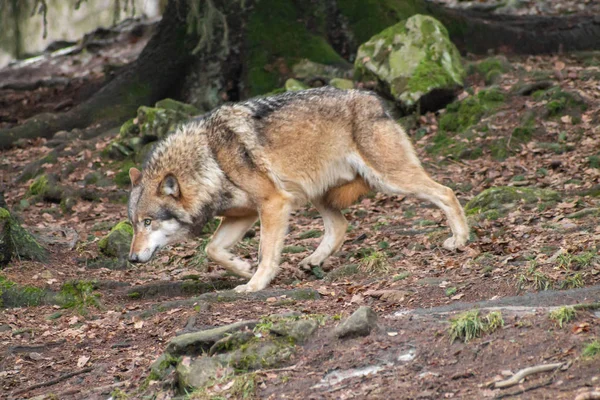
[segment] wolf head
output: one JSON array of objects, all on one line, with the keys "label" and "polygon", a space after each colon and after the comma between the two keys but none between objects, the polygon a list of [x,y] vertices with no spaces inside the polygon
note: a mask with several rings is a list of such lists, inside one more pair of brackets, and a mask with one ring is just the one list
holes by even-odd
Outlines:
[{"label": "wolf head", "polygon": [[134,262],[148,262],[156,251],[165,246],[184,239],[190,235],[193,225],[194,219],[182,204],[182,197],[178,178],[172,174],[168,174],[158,179],[143,179],[140,171],[135,168],[131,168],[129,173],[132,184],[132,188],[128,205],[128,215],[134,229],[134,237],[130,248],[129,261]]}]

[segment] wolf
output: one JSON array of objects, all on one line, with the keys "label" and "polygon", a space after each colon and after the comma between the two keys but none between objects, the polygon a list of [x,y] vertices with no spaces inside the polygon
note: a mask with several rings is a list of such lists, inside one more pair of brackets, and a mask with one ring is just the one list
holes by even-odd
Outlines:
[{"label": "wolf", "polygon": [[[234,289],[238,292],[254,292],[266,288],[276,275],[291,212],[298,206],[311,202],[321,215],[324,223],[324,236],[316,251],[300,262],[301,266],[319,266],[342,246],[348,223],[341,211],[372,190],[394,195],[412,195],[431,202],[440,208],[446,216],[453,235],[442,244],[445,249],[454,250],[466,244],[469,232],[463,209],[451,189],[432,180],[423,169],[405,132],[391,117],[381,98],[371,92],[323,87],[227,104],[180,126],[151,152],[142,169],[131,168],[129,173],[132,184],[127,212],[135,231],[128,259],[132,262],[147,262],[160,248],[200,234],[207,221],[216,216],[222,217],[220,224],[206,248],[207,256],[233,273],[250,280]],[[254,274],[249,263],[233,255],[230,250],[260,218],[259,262]]]}]

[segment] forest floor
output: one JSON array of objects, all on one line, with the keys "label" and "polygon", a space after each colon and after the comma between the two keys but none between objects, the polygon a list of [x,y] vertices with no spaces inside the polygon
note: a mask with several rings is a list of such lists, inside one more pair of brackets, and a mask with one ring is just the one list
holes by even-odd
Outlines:
[{"label": "forest floor", "polygon": [[[115,224],[127,218],[126,205],[120,200],[127,188],[113,183],[123,165],[100,156],[117,132],[109,132],[91,142],[74,141],[56,161],[42,164],[43,171],[61,176],[61,183],[97,192],[95,199],[78,201],[70,213],[64,213],[58,204],[28,200],[28,188],[33,180],[17,181],[25,166],[53,151],[43,139],[0,154],[0,171],[6,202],[21,216],[24,226],[45,238],[52,255],[46,263],[16,259],[0,272],[4,280],[57,292],[70,280],[94,282],[93,301],[73,309],[52,305],[0,309],[0,398],[105,398],[125,395],[138,399],[158,391],[158,384],[147,380],[151,363],[165,350],[167,342],[177,334],[292,311],[325,317],[315,337],[298,348],[286,366],[252,372],[253,386],[245,395],[272,399],[369,398],[526,398],[571,399],[600,388],[600,356],[588,355],[600,346],[600,312],[582,307],[561,326],[549,315],[556,307],[600,302],[600,119],[600,55],[563,55],[557,56],[511,57],[494,84],[506,97],[475,124],[477,136],[457,135],[445,142],[439,132],[443,113],[423,115],[409,125],[409,133],[426,170],[439,182],[452,187],[463,205],[491,186],[550,188],[560,194],[557,202],[513,203],[508,210],[484,217],[473,214],[469,218],[473,233],[467,247],[454,253],[440,247],[449,232],[443,213],[432,205],[412,198],[371,194],[345,212],[350,225],[344,247],[323,266],[325,276],[298,268],[298,263],[318,245],[323,227],[317,212],[309,204],[293,213],[280,273],[263,297],[238,296],[229,301],[209,301],[200,294],[236,286],[241,282],[204,257],[203,247],[210,235],[165,249],[151,263],[118,269],[97,267],[98,242]],[[466,342],[450,339],[449,326],[459,312],[479,308],[481,316],[500,309],[505,325]],[[587,105],[577,115],[549,112],[552,98],[519,94],[518,88],[541,79],[572,94]],[[340,340],[331,335],[332,328],[362,305],[370,306],[378,316],[379,328],[366,337]],[[21,97],[11,116],[28,116],[31,103],[39,110],[74,98],[69,90],[53,89],[52,97],[40,96],[41,88],[30,91],[0,91],[0,98]],[[536,374],[505,390],[493,385],[523,368],[549,363],[563,364],[553,371]],[[259,232],[256,228],[234,251],[256,264]],[[469,77],[469,88],[459,98],[478,93],[487,84],[476,72]],[[515,129],[527,124],[533,130],[526,140],[510,145]],[[293,290],[314,289],[313,299],[294,298]],[[227,397],[227,384],[206,389],[214,395]],[[499,142],[506,146],[501,156],[489,146]],[[100,172],[97,183],[87,177]]]}]

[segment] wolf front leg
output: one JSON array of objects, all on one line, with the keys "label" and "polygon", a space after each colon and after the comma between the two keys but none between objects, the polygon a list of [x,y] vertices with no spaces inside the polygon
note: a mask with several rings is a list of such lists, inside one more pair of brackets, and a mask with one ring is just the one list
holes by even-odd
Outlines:
[{"label": "wolf front leg", "polygon": [[247,284],[236,287],[235,291],[240,293],[245,292],[255,292],[264,289],[278,273],[280,257],[288,224],[289,217],[291,210],[291,203],[287,195],[277,193],[269,198],[261,205],[260,210],[261,233],[259,255],[259,264],[256,272]]},{"label": "wolf front leg", "polygon": [[242,217],[224,217],[206,248],[207,255],[214,261],[218,263],[226,269],[239,276],[246,278],[252,278],[251,265],[247,262],[233,255],[229,250],[232,247],[238,242],[257,219],[258,215],[253,214]]}]

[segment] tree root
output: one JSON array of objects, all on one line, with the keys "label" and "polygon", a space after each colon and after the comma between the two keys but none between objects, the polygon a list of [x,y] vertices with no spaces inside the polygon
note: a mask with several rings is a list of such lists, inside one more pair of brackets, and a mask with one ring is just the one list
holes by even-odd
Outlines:
[{"label": "tree root", "polygon": [[519,383],[523,379],[528,376],[533,374],[555,370],[563,366],[565,363],[556,363],[550,364],[540,365],[523,369],[519,371],[507,380],[501,381],[495,383],[495,388],[505,388],[513,386]]},{"label": "tree root", "polygon": [[58,383],[62,381],[78,375],[90,372],[94,369],[89,367],[84,369],[65,374],[58,377],[49,381],[38,384],[33,385],[23,389],[17,391],[13,393],[13,397],[30,391],[36,389],[53,385]]}]

